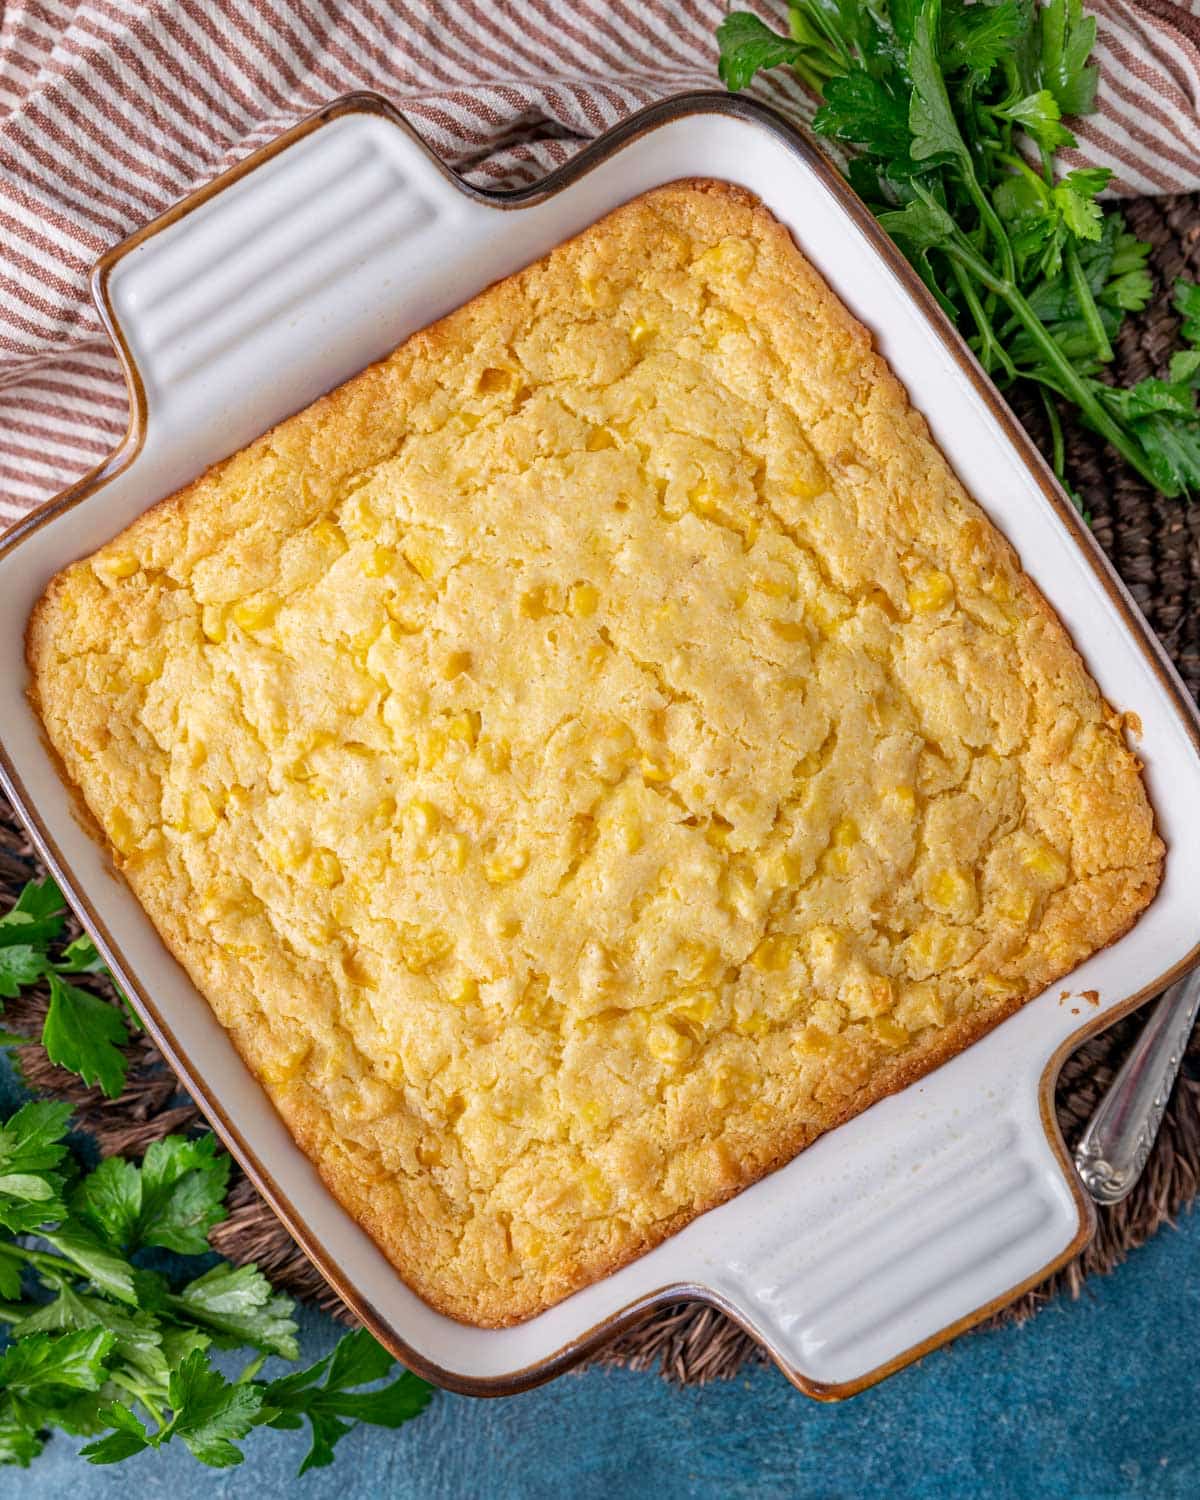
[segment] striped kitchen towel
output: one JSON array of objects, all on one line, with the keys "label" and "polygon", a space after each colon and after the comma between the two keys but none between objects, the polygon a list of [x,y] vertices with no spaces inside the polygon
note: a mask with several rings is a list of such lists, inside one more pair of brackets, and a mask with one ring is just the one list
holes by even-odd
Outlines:
[{"label": "striped kitchen towel", "polygon": [[[634,109],[667,95],[715,85],[715,32],[726,0],[254,0],[0,0],[0,529],[98,463],[122,436],[126,421],[125,387],[86,287],[87,268],[100,252],[321,104],[351,89],[374,88],[398,103],[443,158],[478,183],[530,182]],[[1101,31],[1099,112],[1072,125],[1081,143],[1073,164],[1107,164],[1123,193],[1169,192],[1200,187],[1200,0],[1093,0]],[[810,117],[814,104],[790,76],[775,72],[754,84],[759,95],[798,119]],[[766,19],[782,24],[783,0],[753,0]]]}]

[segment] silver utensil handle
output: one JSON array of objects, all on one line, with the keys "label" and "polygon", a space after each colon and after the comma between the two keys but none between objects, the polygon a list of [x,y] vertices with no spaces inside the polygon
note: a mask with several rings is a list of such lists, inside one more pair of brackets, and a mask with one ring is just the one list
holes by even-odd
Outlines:
[{"label": "silver utensil handle", "polygon": [[1115,1204],[1127,1196],[1140,1176],[1152,1148],[1200,1006],[1200,968],[1169,988],[1156,1004],[1140,1036],[1096,1110],[1076,1148],[1075,1163],[1085,1187],[1098,1204]]}]

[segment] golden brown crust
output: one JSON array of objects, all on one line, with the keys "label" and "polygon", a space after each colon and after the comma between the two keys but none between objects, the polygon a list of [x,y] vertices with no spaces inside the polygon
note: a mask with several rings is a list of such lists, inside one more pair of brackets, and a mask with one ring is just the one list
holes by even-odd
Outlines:
[{"label": "golden brown crust", "polygon": [[951,472],[869,338],[763,208],[742,190],[703,181],[657,189],[494,288],[154,508],[99,553],[56,577],[30,619],[32,701],[135,891],[330,1187],[423,1298],[448,1315],[492,1327],[518,1322],[647,1250],[871,1103],[928,1072],[1129,927],[1157,889],[1163,855],[1136,762],[1060,623]]}]

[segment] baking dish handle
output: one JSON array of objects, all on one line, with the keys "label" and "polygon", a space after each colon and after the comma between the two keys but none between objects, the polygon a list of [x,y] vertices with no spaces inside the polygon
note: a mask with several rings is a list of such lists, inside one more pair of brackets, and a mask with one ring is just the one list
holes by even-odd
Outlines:
[{"label": "baking dish handle", "polygon": [[[195,194],[104,256],[93,272],[93,294],[122,356],[145,447],[170,441],[182,478],[240,446],[364,366],[364,350],[378,357],[460,300],[464,258],[470,258],[486,220],[498,211],[463,188],[383,99],[361,94],[339,102]],[[216,431],[224,451],[209,452]]]},{"label": "baking dish handle", "polygon": [[[754,1211],[740,1225],[736,1243],[719,1257],[719,1274],[707,1278],[719,1301],[764,1341],[786,1372],[815,1395],[845,1396],[980,1319],[1039,1281],[1087,1240],[1095,1219],[1056,1137],[1043,1124],[1042,1091],[1016,1054],[1011,1073],[992,1072],[992,1085],[981,1098],[979,1059],[957,1058],[940,1071],[935,1109],[915,1110],[909,1092],[884,1101],[822,1140],[788,1167],[750,1190]],[[978,1046],[1004,1054],[1007,1040],[995,1033]],[[963,1079],[961,1092],[950,1083],[956,1073]]]}]

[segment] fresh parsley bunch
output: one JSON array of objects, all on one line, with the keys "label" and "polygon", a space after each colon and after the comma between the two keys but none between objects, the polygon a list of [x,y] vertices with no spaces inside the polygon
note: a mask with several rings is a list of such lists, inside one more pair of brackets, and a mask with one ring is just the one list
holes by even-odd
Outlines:
[{"label": "fresh parsley bunch", "polygon": [[1111,174],[1100,167],[1055,174],[1054,153],[1076,141],[1062,119],[1093,111],[1098,75],[1092,56],[1097,24],[1071,0],[791,0],[789,35],[778,35],[750,12],[729,13],[718,30],[721,78],[731,90],[742,89],[762,68],[789,65],[823,101],[812,128],[853,150],[848,176],[1000,385],[1028,379],[1041,390],[1051,427],[1055,470],[1063,478],[1063,442],[1056,401],[1067,401],[1149,482],[1172,497],[1200,489],[1200,426],[1195,398],[1200,378],[1200,288],[1180,279],[1174,292],[1187,348],[1172,360],[1169,376],[1120,389],[1101,378],[1123,317],[1144,307],[1152,295],[1147,246],[1127,231],[1122,213],[1097,201]]},{"label": "fresh parsley bunch", "polygon": [[[8,1342],[0,1354],[0,1462],[28,1466],[53,1428],[94,1439],[81,1452],[95,1464],[115,1463],[178,1438],[201,1463],[222,1469],[243,1461],[237,1443],[258,1426],[311,1429],[311,1444],[299,1472],[331,1463],[334,1446],[358,1421],[395,1429],[425,1408],[430,1387],[407,1371],[382,1389],[359,1390],[389,1374],[394,1360],[364,1329],[345,1335],[332,1354],[304,1370],[270,1381],[256,1378],[268,1355],[298,1360],[293,1304],[254,1267],[220,1263],[180,1283],[146,1264],[145,1250],[159,1247],[188,1257],[208,1252],[208,1230],[223,1219],[230,1160],[218,1152],[214,1137],[169,1137],[150,1146],[140,1166],[116,1157],[81,1175],[65,1141],[69,1111],[63,1103],[35,1102],[24,1105],[0,1129],[0,1324],[7,1325]],[[210,1350],[236,1348],[254,1351],[249,1363],[232,1382],[212,1365]]]},{"label": "fresh parsley bunch", "polygon": [[[121,1048],[128,1040],[127,1022],[138,1028],[141,1024],[126,1004],[123,1012],[105,999],[69,981],[65,976],[102,975],[111,979],[90,938],[82,935],[64,946],[55,959],[50,951],[63,937],[67,906],[53,879],[28,882],[14,906],[0,918],[0,1003],[45,980],[49,987],[49,1004],[40,1039],[52,1061],[82,1077],[88,1085],[98,1084],[108,1098],[120,1095],[126,1080],[126,1060]],[[9,1032],[0,1032],[0,1043],[22,1044],[32,1039]]]}]

